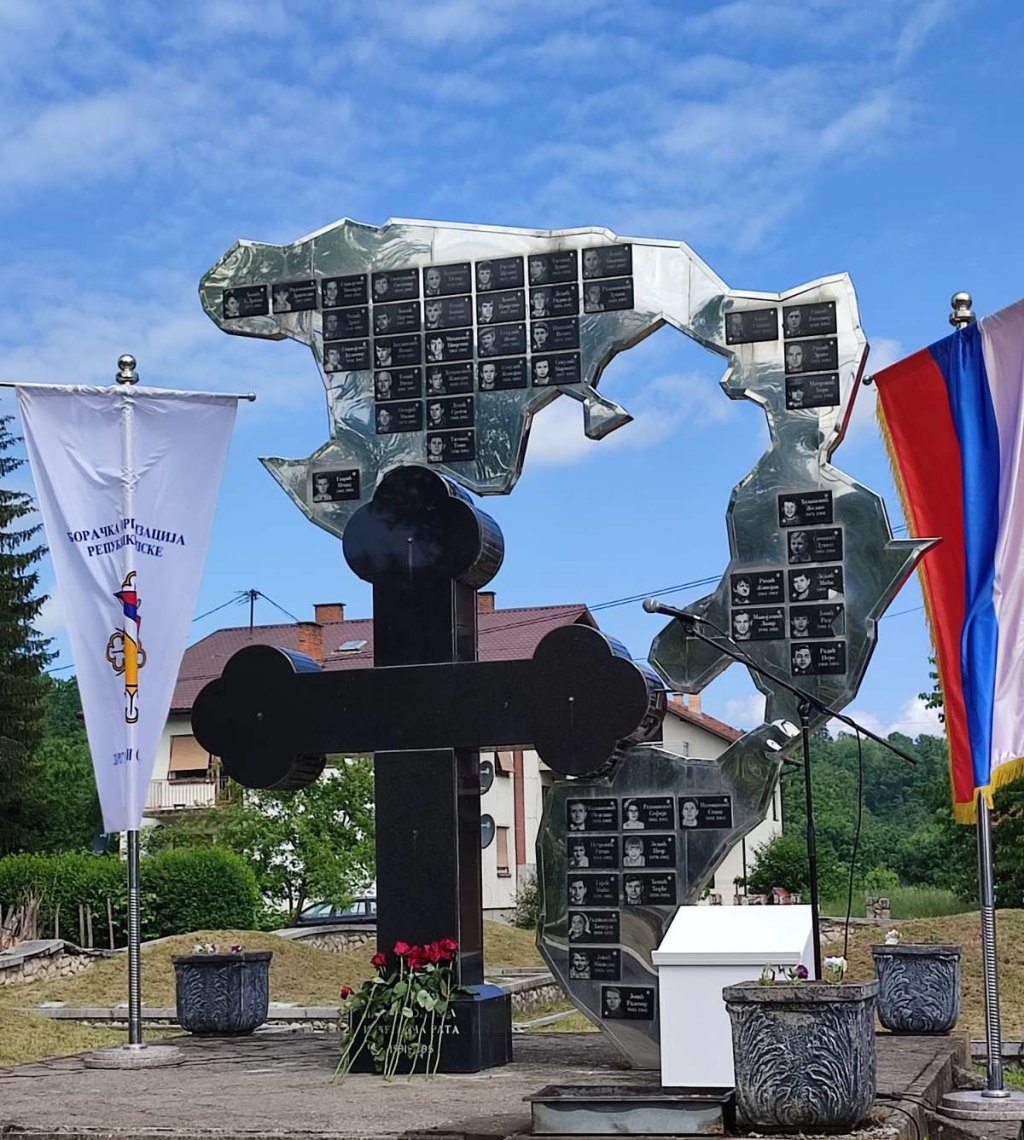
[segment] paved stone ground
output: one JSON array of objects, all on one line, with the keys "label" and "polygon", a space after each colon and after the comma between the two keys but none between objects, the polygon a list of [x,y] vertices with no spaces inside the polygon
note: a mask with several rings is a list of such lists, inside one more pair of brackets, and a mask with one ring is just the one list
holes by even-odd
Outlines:
[{"label": "paved stone ground", "polygon": [[[441,1075],[432,1080],[397,1078],[385,1087],[379,1077],[354,1075],[339,1086],[330,1081],[337,1058],[337,1035],[269,1029],[241,1039],[173,1038],[183,1047],[184,1063],[167,1068],[129,1071],[88,1069],[78,1057],[0,1070],[0,1132],[6,1137],[142,1140],[253,1140],[257,1137],[324,1137],[351,1140],[403,1136],[462,1137],[471,1140],[529,1132],[530,1108],[523,1098],[549,1084],[657,1084],[657,1073],[629,1071],[600,1035],[541,1034],[516,1037],[514,1064],[475,1075]],[[933,1073],[962,1053],[963,1043],[947,1038],[891,1038],[879,1037],[879,1090],[884,1093],[922,1095]],[[914,1135],[909,1123],[895,1114],[858,1134],[859,1140]]]}]

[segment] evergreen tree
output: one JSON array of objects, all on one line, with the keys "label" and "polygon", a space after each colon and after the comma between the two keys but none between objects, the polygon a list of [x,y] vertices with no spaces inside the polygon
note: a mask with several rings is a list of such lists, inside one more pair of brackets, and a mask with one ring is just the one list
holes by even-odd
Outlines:
[{"label": "evergreen tree", "polygon": [[[0,484],[0,855],[20,850],[28,831],[30,809],[27,801],[33,778],[33,757],[43,735],[44,667],[54,656],[47,651],[48,642],[32,626],[46,598],[35,594],[39,574],[34,568],[46,548],[32,543],[42,526],[25,524],[24,520],[35,512],[32,498],[23,492],[9,489]],[[0,480],[4,480],[25,463],[9,453],[18,439],[10,433],[11,416],[0,416]]]}]

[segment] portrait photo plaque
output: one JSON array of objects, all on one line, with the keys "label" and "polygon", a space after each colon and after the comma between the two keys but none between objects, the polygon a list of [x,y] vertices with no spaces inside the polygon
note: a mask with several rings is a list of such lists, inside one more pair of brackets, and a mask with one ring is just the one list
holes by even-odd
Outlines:
[{"label": "portrait photo plaque", "polygon": [[699,795],[685,796],[679,797],[679,822],[681,828],[700,830],[731,829],[733,825],[732,798],[729,794]]},{"label": "portrait photo plaque", "polygon": [[428,462],[439,463],[447,463],[471,461],[476,457],[475,434],[472,430],[428,432],[426,444]]},{"label": "portrait photo plaque", "polygon": [[676,905],[677,897],[677,882],[675,873],[651,873],[638,871],[622,873],[622,898],[625,906],[653,905],[657,906]]},{"label": "portrait photo plaque", "polygon": [[[576,284],[571,284],[533,288],[530,292],[530,307],[531,319],[538,320],[564,316],[577,316],[579,311],[579,290]],[[600,284],[593,288],[600,289]]]},{"label": "portrait photo plaque", "polygon": [[568,916],[568,942],[591,943],[618,943],[620,939],[619,910],[583,911],[570,910]]},{"label": "portrait photo plaque", "polygon": [[531,327],[531,347],[533,352],[550,352],[579,348],[579,338],[578,317],[532,322]]},{"label": "portrait photo plaque", "polygon": [[428,299],[424,302],[424,328],[428,330],[467,327],[474,323],[472,300],[468,295],[442,298]]},{"label": "portrait photo plaque", "polygon": [[843,533],[840,527],[813,529],[790,530],[787,534],[787,556],[789,564],[818,562],[841,561],[843,556]]},{"label": "portrait photo plaque", "polygon": [[471,359],[473,355],[473,333],[471,329],[439,331],[426,334],[424,338],[427,364]]},{"label": "portrait photo plaque", "polygon": [[398,336],[379,338],[375,336],[373,345],[375,366],[379,368],[385,368],[420,364],[422,352],[421,338],[417,335]]},{"label": "portrait photo plaque", "polygon": [[323,314],[323,339],[329,341],[341,339],[364,338],[369,335],[369,309],[363,306],[329,311]]},{"label": "portrait photo plaque", "polygon": [[817,639],[830,639],[845,634],[845,609],[841,602],[821,605],[805,606],[793,606],[789,613],[789,637],[794,640]]},{"label": "portrait photo plaque", "polygon": [[674,826],[673,804],[671,797],[638,797],[625,799],[622,804],[622,830],[672,830]]},{"label": "portrait photo plaque", "polygon": [[417,367],[379,370],[374,373],[375,400],[382,401],[420,398],[423,394],[422,368]]},{"label": "portrait photo plaque", "polygon": [[524,357],[480,361],[477,366],[478,376],[478,387],[481,392],[526,388],[528,381],[527,361]]},{"label": "portrait photo plaque", "polygon": [[523,321],[526,319],[526,309],[525,292],[521,289],[482,294],[477,297],[477,321],[484,325]]},{"label": "portrait photo plaque", "polygon": [[251,285],[223,290],[223,318],[230,319],[269,314],[269,304],[268,287],[264,285]]},{"label": "portrait photo plaque", "polygon": [[838,367],[838,340],[833,338],[815,340],[795,341],[786,344],[784,352],[785,374],[815,373],[833,370]]},{"label": "portrait photo plaque", "polygon": [[472,396],[458,396],[448,398],[428,399],[426,421],[428,430],[438,430],[474,426],[474,400]]},{"label": "portrait photo plaque", "polygon": [[768,641],[786,638],[785,615],[782,607],[768,609],[748,608],[737,608],[731,615],[731,636],[734,641]]},{"label": "portrait photo plaque", "polygon": [[421,314],[419,300],[375,305],[373,311],[373,330],[375,336],[392,335],[419,331],[421,326]]},{"label": "portrait photo plaque", "polygon": [[663,835],[631,834],[622,839],[622,864],[623,869],[636,868],[674,868],[676,864],[676,838],[674,834]]},{"label": "portrait photo plaque", "polygon": [[370,368],[370,355],[369,340],[349,340],[351,341],[324,342],[324,372],[363,370]]},{"label": "portrait photo plaque", "polygon": [[781,570],[732,573],[730,577],[730,593],[732,608],[760,605],[784,601],[784,576]]},{"label": "portrait photo plaque", "polygon": [[426,372],[426,387],[428,396],[439,395],[452,395],[472,392],[474,388],[474,370],[472,362],[459,363],[428,366]]},{"label": "portrait photo plaque", "polygon": [[588,314],[630,309],[634,308],[634,292],[632,278],[591,283],[587,283],[584,288],[584,312]]},{"label": "portrait photo plaque", "polygon": [[418,270],[413,268],[371,273],[372,298],[375,303],[414,299],[420,297],[420,275]]},{"label": "portrait photo plaque", "polygon": [[567,841],[568,855],[568,864],[570,869],[605,868],[617,868],[619,864],[619,847],[618,838],[614,836],[593,836],[571,835]]},{"label": "portrait photo plaque", "polygon": [[512,356],[520,355],[526,352],[526,327],[523,323],[486,326],[478,332],[478,356],[482,358],[487,357]]},{"label": "portrait photo plaque", "polygon": [[389,434],[424,430],[423,403],[419,401],[404,401],[375,405],[375,427],[377,434]]},{"label": "portrait photo plaque", "polygon": [[469,261],[438,266],[426,266],[423,271],[423,291],[425,297],[431,297],[470,293],[472,289],[472,270]]},{"label": "portrait photo plaque", "polygon": [[604,986],[601,995],[601,1018],[611,1020],[655,1020],[656,994],[654,987],[618,986]]},{"label": "portrait photo plaque", "polygon": [[583,872],[570,872],[567,879],[568,904],[575,906],[594,906],[598,905],[617,906],[619,901],[618,880],[617,874],[594,874]]},{"label": "portrait photo plaque", "polygon": [[348,501],[358,500],[360,495],[360,473],[358,469],[346,469],[342,470],[332,470],[314,471],[311,482],[310,495],[312,501],[318,503]]},{"label": "portrait photo plaque", "polygon": [[563,353],[543,356],[533,355],[532,360],[532,384],[537,387],[581,383],[581,362],[579,353]]},{"label": "portrait photo plaque", "polygon": [[840,402],[840,389],[839,374],[835,372],[792,377],[787,377],[785,382],[786,406],[788,410],[796,410],[838,406]]},{"label": "portrait photo plaque", "polygon": [[734,310],[727,313],[725,318],[726,344],[743,344],[778,340],[779,335],[778,320],[778,309],[773,307],[764,309]]},{"label": "portrait photo plaque", "polygon": [[826,567],[809,567],[805,569],[790,571],[788,580],[789,598],[790,602],[817,601],[824,601],[842,598],[844,593],[843,570],[841,566],[828,566]]},{"label": "portrait photo plaque", "polygon": [[833,523],[833,506],[832,491],[825,491],[786,493],[778,495],[778,516],[780,528],[827,524]]},{"label": "portrait photo plaque", "polygon": [[314,278],[305,280],[275,283],[272,288],[273,304],[273,310],[275,314],[313,310],[317,308],[317,282]]},{"label": "portrait photo plaque", "polygon": [[633,272],[632,263],[632,244],[618,244],[609,246],[593,247],[582,250],[582,276],[584,281],[602,278],[631,276]]},{"label": "portrait photo plaque", "polygon": [[783,329],[785,339],[833,334],[837,333],[836,305],[834,301],[828,301],[783,307]]},{"label": "portrait photo plaque", "polygon": [[341,307],[366,305],[369,299],[366,273],[339,277],[325,278],[322,284],[322,308],[326,310]]},{"label": "portrait photo plaque", "polygon": [[569,832],[595,832],[618,831],[619,822],[618,801],[614,799],[579,799],[566,802],[567,825]]},{"label": "portrait photo plaque", "polygon": [[524,287],[524,259],[520,256],[485,260],[476,263],[476,286],[478,292],[486,292]]},{"label": "portrait photo plaque", "polygon": [[593,980],[618,981],[621,977],[620,950],[609,948],[588,948],[574,947],[569,951],[569,980]]},{"label": "portrait photo plaque", "polygon": [[792,642],[791,647],[791,674],[795,676],[806,675],[840,675],[846,673],[846,644],[844,640],[816,642]]},{"label": "portrait photo plaque", "polygon": [[563,250],[545,254],[532,255],[528,258],[529,266],[529,279],[531,286],[568,282],[576,282],[578,277],[578,255],[576,250]]}]

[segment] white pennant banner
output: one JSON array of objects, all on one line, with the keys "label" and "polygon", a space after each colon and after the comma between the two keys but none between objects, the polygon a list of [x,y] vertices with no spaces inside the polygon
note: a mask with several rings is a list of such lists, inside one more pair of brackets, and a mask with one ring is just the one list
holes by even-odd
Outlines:
[{"label": "white pennant banner", "polygon": [[19,385],[17,389],[27,450],[68,629],[106,832],[139,829],[150,777],[188,635],[237,406],[237,397],[117,385],[113,387]]}]

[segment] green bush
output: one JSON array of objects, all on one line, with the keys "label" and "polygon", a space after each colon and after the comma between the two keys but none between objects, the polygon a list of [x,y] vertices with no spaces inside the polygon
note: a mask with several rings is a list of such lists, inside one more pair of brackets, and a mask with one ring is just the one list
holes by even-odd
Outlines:
[{"label": "green bush", "polygon": [[536,876],[523,872],[520,878],[520,885],[513,899],[514,911],[512,919],[512,925],[518,928],[527,929],[537,929],[540,918],[540,891]]},{"label": "green bush", "polygon": [[31,896],[39,899],[39,933],[41,937],[54,937],[55,925],[59,920],[59,934],[71,941],[79,941],[79,906],[84,905],[92,911],[94,940],[97,945],[107,945],[107,899],[111,902],[116,943],[124,944],[127,921],[126,908],[126,866],[118,856],[100,856],[76,852],[56,854],[22,854],[0,858],[0,905],[5,911],[22,906]]},{"label": "green bush", "polygon": [[142,919],[144,938],[155,938],[205,929],[254,929],[261,900],[253,871],[239,856],[226,849],[211,846],[163,850],[143,860],[141,875],[143,899]]}]

